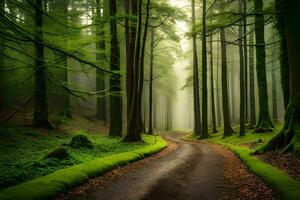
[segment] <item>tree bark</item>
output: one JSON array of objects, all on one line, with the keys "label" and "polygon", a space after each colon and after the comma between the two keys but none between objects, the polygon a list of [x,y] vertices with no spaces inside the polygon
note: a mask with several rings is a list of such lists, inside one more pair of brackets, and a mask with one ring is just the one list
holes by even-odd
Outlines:
[{"label": "tree bark", "polygon": [[289,102],[290,94],[290,90],[289,83],[290,85],[289,74],[289,68],[287,44],[285,29],[284,30],[285,25],[283,11],[283,0],[275,0],[275,7],[277,11],[278,12],[277,17],[276,27],[278,31],[280,39],[280,64],[281,84],[281,88],[282,86],[284,105],[284,106],[286,110]]},{"label": "tree bark", "polygon": [[153,128],[152,121],[153,115],[152,117],[153,107],[152,109],[153,101],[153,74],[154,56],[153,52],[154,50],[154,28],[152,28],[151,31],[150,51],[150,69],[149,86],[149,124],[148,133],[149,135],[153,135]]},{"label": "tree bark", "polygon": [[266,151],[273,150],[279,148],[284,148],[283,153],[294,152],[300,152],[300,81],[299,77],[300,71],[300,28],[299,23],[296,19],[300,18],[300,1],[285,0],[287,1],[283,1],[283,5],[285,22],[285,30],[287,42],[288,57],[289,63],[290,85],[290,94],[291,92],[289,103],[285,115],[285,121],[283,129],[278,133],[265,145],[255,153],[261,153]]},{"label": "tree bark", "polygon": [[220,48],[219,44],[220,44],[218,41],[217,46],[217,53],[216,57],[217,61],[216,66],[217,70],[216,71],[216,100],[217,98],[216,102],[217,117],[218,120],[217,120],[219,128],[221,125],[221,120],[222,120],[221,116],[220,99],[220,90],[219,75],[220,75],[219,68],[220,68],[219,63],[219,58]]},{"label": "tree bark", "polygon": [[[0,68],[4,68],[5,62],[4,57],[4,53],[5,49],[3,43],[4,45],[4,40],[1,36],[0,41]],[[4,88],[2,88],[0,92],[0,108],[1,110],[4,106],[4,105],[5,99],[4,101],[5,92]],[[5,8],[5,0],[1,1],[0,2],[0,12],[4,14]],[[4,76],[2,71],[0,74],[0,87],[5,87],[4,86]],[[4,20],[1,16],[0,19],[0,20]]]},{"label": "tree bark", "polygon": [[[106,52],[105,31],[105,26],[100,23],[102,25],[97,25],[96,30],[96,34],[98,38],[98,40],[96,44],[96,48],[99,52],[97,53],[96,60],[102,64],[103,66],[106,62]],[[106,125],[106,106],[105,97],[97,97],[97,113],[96,115],[98,119],[102,120]],[[97,91],[101,91],[105,89],[105,73],[97,68],[96,75],[96,89]],[[97,20],[98,21],[100,22],[104,17],[104,11],[105,7],[104,4],[104,0],[96,0],[96,4]]]},{"label": "tree bark", "polygon": [[34,104],[33,125],[39,127],[52,128],[52,127],[48,120],[48,105],[47,98],[46,83],[45,70],[46,70],[44,58],[43,32],[43,7],[42,0],[36,0],[35,3],[36,4],[35,11],[35,22],[36,30],[35,41],[36,39],[35,46],[36,57],[35,62],[36,66],[35,71],[35,89],[34,100]]},{"label": "tree bark", "polygon": [[109,135],[112,136],[122,136],[122,104],[121,89],[121,85],[120,74],[117,72],[120,71],[120,52],[118,36],[117,29],[117,24],[116,13],[117,11],[116,0],[110,0],[109,2],[110,18],[111,16],[110,25],[110,29],[111,37],[110,44],[111,42],[110,52],[111,50],[110,59],[110,69],[115,72],[115,73],[111,75],[110,80],[110,120]]},{"label": "tree bark", "polygon": [[201,138],[207,138],[208,136],[208,110],[207,95],[208,97],[207,90],[207,47],[206,28],[206,0],[203,0],[203,4],[202,9],[203,9],[202,14],[202,127]]},{"label": "tree bark", "polygon": [[230,122],[230,118],[228,96],[227,71],[227,59],[226,40],[225,29],[223,28],[222,27],[220,31],[221,45],[221,56],[222,62],[221,67],[222,65],[222,98],[223,112],[223,116],[224,128],[223,137],[226,137],[232,135],[234,132],[231,126]]},{"label": "tree bark", "polygon": [[259,115],[258,122],[256,126],[256,132],[261,132],[272,131],[274,126],[273,125],[269,112],[267,84],[266,73],[266,63],[265,40],[265,32],[264,27],[265,23],[263,12],[263,0],[255,0],[254,3],[254,8],[256,13],[255,18],[255,31],[256,43],[260,45],[256,45],[256,68],[258,88],[259,104]]},{"label": "tree bark", "polygon": [[126,84],[127,104],[127,121],[129,121],[130,107],[130,105],[132,101],[133,92],[134,70],[134,52],[135,48],[136,30],[136,23],[137,21],[135,17],[137,16],[137,4],[136,0],[125,0],[124,3],[126,17],[125,20],[125,28],[126,48]]},{"label": "tree bark", "polygon": [[[239,132],[240,136],[244,136],[245,134],[245,128],[246,116],[245,107],[246,109],[245,100],[246,95],[245,92],[245,68],[244,53],[242,43],[243,45],[243,38],[242,40],[243,34],[243,25],[244,27],[243,21],[240,21],[239,26],[239,53],[240,71],[240,128]],[[240,13],[244,12],[243,11],[243,2],[241,2],[245,0],[239,0],[239,5]]]},{"label": "tree bark", "polygon": [[[68,91],[64,89],[63,94],[63,99],[64,103],[63,108],[63,116],[68,118],[72,118],[71,109],[71,103],[70,96]],[[65,56],[63,58],[63,66],[65,66],[65,69],[63,69],[62,76],[62,80],[66,87],[68,88],[68,68],[67,70],[68,64],[68,58],[69,57]],[[64,19],[63,20],[66,25],[68,24],[68,12],[69,0],[64,0],[63,2],[59,2],[62,4],[63,10],[63,15]]]},{"label": "tree bark", "polygon": [[192,26],[193,34],[192,38],[193,42],[193,83],[194,103],[194,133],[196,136],[200,136],[201,134],[201,120],[200,107],[199,80],[198,60],[197,45],[197,40],[195,30],[195,0],[192,0],[191,7],[192,5]]},{"label": "tree bark", "polygon": [[166,112],[166,131],[171,131],[172,129],[172,104],[171,99],[170,97],[166,97],[166,105],[167,103],[166,107],[167,111]]},{"label": "tree bark", "polygon": [[243,29],[244,27],[243,32],[244,50],[244,62],[245,86],[245,123],[249,122],[248,121],[248,85],[248,49],[248,45],[247,28],[247,0],[242,0],[243,8]]},{"label": "tree bark", "polygon": [[210,39],[210,60],[211,68],[210,66],[211,82],[211,98],[212,114],[212,131],[213,133],[217,133],[216,117],[215,102],[214,85],[214,71],[213,60],[214,62],[213,55],[214,57],[213,50],[213,36],[211,36]]},{"label": "tree bark", "polygon": [[[275,45],[273,45],[272,54],[272,61],[273,59],[272,66],[271,78],[272,84],[272,103],[273,119],[274,121],[278,121],[278,117],[277,102],[277,94],[276,79],[276,75],[275,54],[275,49],[276,49]],[[273,40],[275,43],[275,35],[273,35]]]},{"label": "tree bark", "polygon": [[141,43],[142,23],[142,3],[141,1],[137,1],[138,12],[137,27],[135,46],[134,61],[134,74],[133,91],[132,98],[130,106],[129,120],[127,123],[127,130],[126,135],[123,140],[123,141],[128,142],[140,141],[141,140],[140,131],[139,133],[140,128],[139,127],[140,123],[138,115],[139,99],[138,95],[139,91],[140,71],[139,60],[140,54]]},{"label": "tree bark", "polygon": [[256,103],[255,96],[255,74],[254,67],[255,63],[254,56],[254,33],[251,33],[249,39],[249,72],[250,80],[249,84],[250,92],[250,126],[255,126],[256,124],[256,106],[255,101]]},{"label": "tree bark", "polygon": [[146,15],[144,29],[142,41],[141,51],[139,63],[140,71],[139,78],[139,82],[138,101],[138,112],[137,110],[138,118],[138,132],[141,133],[145,130],[143,130],[143,124],[146,122],[143,122],[142,117],[141,107],[142,105],[142,100],[144,85],[144,66],[145,50],[148,33],[148,28],[150,12],[150,0],[147,1],[146,10]]},{"label": "tree bark", "polygon": [[[235,68],[235,64],[233,64],[233,66],[232,64],[230,68],[231,70],[231,81],[229,82],[231,87],[231,97],[229,101],[230,102],[232,103],[228,105],[232,105],[231,106],[231,111],[229,108],[229,112],[231,116],[231,120],[232,124],[235,124],[236,122],[236,109],[235,111],[236,105],[236,93],[235,89],[236,83],[236,79],[235,72],[236,74]],[[234,54],[232,55],[233,59],[231,60],[235,60],[235,56]]]}]

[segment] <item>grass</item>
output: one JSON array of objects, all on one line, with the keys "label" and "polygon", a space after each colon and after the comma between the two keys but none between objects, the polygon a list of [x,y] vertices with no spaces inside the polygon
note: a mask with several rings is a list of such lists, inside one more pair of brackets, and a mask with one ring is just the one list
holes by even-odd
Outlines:
[{"label": "grass", "polygon": [[[265,143],[282,127],[277,125],[273,132],[269,133],[254,133],[253,130],[249,129],[251,130],[248,129],[245,135],[246,136],[241,137],[237,134],[235,134],[229,137],[223,138],[223,132],[219,132],[215,134],[212,134],[210,139],[208,139],[208,141],[216,143],[220,143],[219,142],[228,144],[237,145],[247,144],[252,143],[256,143],[256,146],[257,148]],[[257,142],[260,138],[262,141],[262,143],[257,143]],[[236,131],[234,132],[238,133],[237,128],[235,128]]]},{"label": "grass", "polygon": [[[269,186],[279,193],[281,199],[295,200],[300,198],[300,182],[296,180],[291,177],[286,173],[279,169],[261,160],[257,157],[250,154],[258,148],[269,140],[281,127],[278,125],[272,133],[254,133],[250,130],[248,130],[245,136],[241,138],[237,133],[232,136],[224,138],[223,137],[222,133],[213,134],[207,141],[220,144],[226,147],[235,152],[246,165],[249,169],[252,172],[263,179]],[[195,139],[194,136],[189,136],[184,139],[191,140]],[[252,148],[247,147],[250,144],[255,144]],[[259,138],[264,142],[258,143]]]},{"label": "grass", "polygon": [[[144,143],[124,143],[120,141],[120,138],[109,137],[98,134],[92,134],[82,131],[67,134],[53,131],[47,133],[28,128],[15,127],[11,127],[6,130],[5,135],[0,137],[0,190],[38,177],[47,175],[63,168],[76,165],[99,158],[105,157],[116,154],[129,151],[137,150],[141,148],[147,147],[155,141],[154,137],[147,136],[143,136]],[[71,156],[70,159],[65,160],[49,159],[45,159],[45,156],[55,148],[68,144],[73,136],[77,134],[82,134],[87,136],[94,144],[94,149],[80,149],[68,148],[68,151]]]},{"label": "grass", "polygon": [[83,183],[88,179],[102,174],[116,167],[135,161],[160,150],[168,145],[162,138],[154,136],[143,136],[144,140],[148,145],[142,148],[137,149],[117,154],[88,161],[84,163],[55,171],[54,173],[34,179],[16,186],[5,189],[0,192],[0,199],[5,200],[38,200],[53,199],[61,193],[75,186]]}]

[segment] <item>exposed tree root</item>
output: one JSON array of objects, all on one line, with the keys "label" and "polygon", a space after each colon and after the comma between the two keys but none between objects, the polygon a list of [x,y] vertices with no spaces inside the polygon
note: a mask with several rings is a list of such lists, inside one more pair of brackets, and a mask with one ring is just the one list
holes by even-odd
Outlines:
[{"label": "exposed tree root", "polygon": [[257,124],[255,128],[255,132],[257,133],[272,132],[274,127],[273,123],[272,122],[270,117],[264,114],[262,115],[261,115]]},{"label": "exposed tree root", "polygon": [[286,111],[284,127],[267,143],[255,152],[255,154],[260,154],[265,152],[268,151],[279,149],[283,149],[282,153],[299,153],[300,151],[300,125],[299,118],[300,114],[299,111],[299,107],[297,110],[296,104],[290,104],[287,111]]}]

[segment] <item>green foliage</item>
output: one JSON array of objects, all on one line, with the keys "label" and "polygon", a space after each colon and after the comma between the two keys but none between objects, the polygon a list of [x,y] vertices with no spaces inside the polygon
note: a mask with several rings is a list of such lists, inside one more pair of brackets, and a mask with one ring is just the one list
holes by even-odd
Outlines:
[{"label": "green foliage", "polygon": [[[110,155],[127,151],[131,151],[139,148],[147,146],[147,142],[153,144],[154,138],[143,137],[146,143],[134,143],[130,144],[121,142],[119,138],[114,138],[93,134],[89,134],[83,131],[67,134],[56,132],[43,133],[29,128],[11,127],[6,130],[5,138],[0,137],[0,189],[2,189],[37,177],[46,175],[55,171],[66,167],[75,165],[98,158],[105,157]],[[89,138],[89,140],[93,143],[94,147],[93,149],[85,148],[70,148],[68,146],[74,135],[83,135]],[[67,159],[60,160],[55,158],[45,158],[52,150],[65,146],[68,150],[70,157]]]},{"label": "green foliage", "polygon": [[121,166],[139,159],[158,151],[167,146],[167,144],[162,138],[154,136],[143,135],[143,139],[148,145],[143,148],[141,148],[122,153],[117,154],[102,158],[100,158],[83,163],[82,164],[59,170],[49,175],[41,177],[7,189],[0,191],[0,199],[5,200],[37,200],[52,199],[58,195],[62,192],[70,188],[80,184],[87,180],[89,178],[100,175],[116,167]]}]

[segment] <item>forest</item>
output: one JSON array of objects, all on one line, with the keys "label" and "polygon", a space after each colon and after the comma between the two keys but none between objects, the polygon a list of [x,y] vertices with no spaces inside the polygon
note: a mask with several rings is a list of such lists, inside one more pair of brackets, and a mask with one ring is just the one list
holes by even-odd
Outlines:
[{"label": "forest", "polygon": [[284,0],[0,0],[0,200],[97,200],[192,200],[196,199],[295,200],[300,199],[300,77],[300,1]]}]

